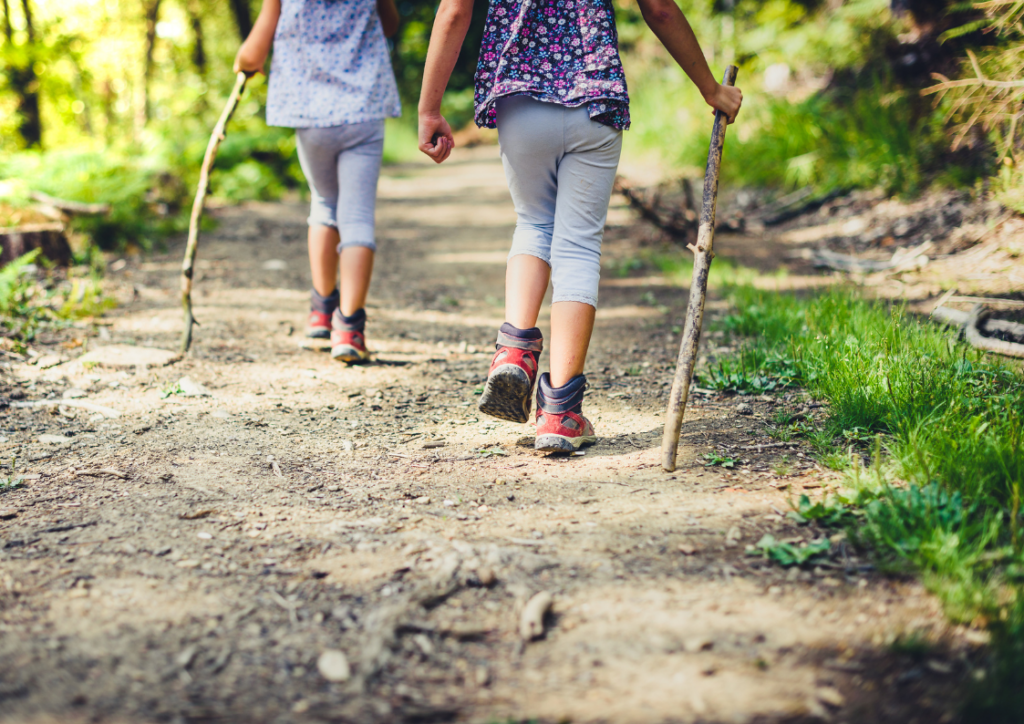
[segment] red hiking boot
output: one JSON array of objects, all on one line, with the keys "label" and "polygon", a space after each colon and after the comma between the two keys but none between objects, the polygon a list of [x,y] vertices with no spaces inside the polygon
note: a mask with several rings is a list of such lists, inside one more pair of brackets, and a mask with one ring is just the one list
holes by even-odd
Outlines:
[{"label": "red hiking boot", "polygon": [[581,375],[574,378],[561,388],[551,388],[549,375],[545,373],[540,379],[537,392],[537,432],[535,440],[535,450],[549,452],[574,452],[582,446],[595,443],[597,439],[593,426],[582,414],[582,402],[586,385],[585,377]]},{"label": "red hiking boot", "polygon": [[365,311],[361,309],[346,319],[338,309],[332,317],[331,344],[331,358],[351,364],[366,362],[371,357],[366,347],[364,331],[366,318]]},{"label": "red hiking boot", "polygon": [[306,331],[306,337],[317,339],[325,339],[331,337],[331,315],[314,311],[310,311]]},{"label": "red hiking boot", "polygon": [[499,332],[496,346],[497,350],[492,360],[487,380],[477,406],[481,412],[504,420],[523,423],[529,421],[533,388],[538,372],[538,362],[543,346],[543,340],[535,330],[526,330],[527,334],[535,332],[536,338],[522,336],[522,331],[506,323]]}]

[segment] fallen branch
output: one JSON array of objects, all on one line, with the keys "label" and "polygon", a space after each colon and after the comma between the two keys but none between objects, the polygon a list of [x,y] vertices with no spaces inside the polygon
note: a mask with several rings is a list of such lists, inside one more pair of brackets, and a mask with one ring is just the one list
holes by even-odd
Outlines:
[{"label": "fallen branch", "polygon": [[955,302],[974,303],[982,304],[986,306],[1001,306],[1013,308],[1024,308],[1024,301],[1016,300],[970,296],[951,296],[947,301]]},{"label": "fallen branch", "polygon": [[798,444],[794,442],[776,442],[774,443],[759,444],[742,446],[738,449],[745,450],[752,450],[759,451],[763,449],[786,447],[794,447]]},{"label": "fallen branch", "polygon": [[111,408],[85,401],[75,400],[60,399],[58,400],[44,400],[17,402],[12,402],[10,406],[18,408],[48,407],[59,406],[84,409],[101,414],[108,418],[116,418],[121,416],[121,412]]},{"label": "fallen branch", "polygon": [[684,238],[691,236],[697,227],[697,217],[690,204],[693,194],[688,179],[681,179],[688,205],[681,210],[674,209],[667,215],[659,211],[660,194],[655,192],[652,199],[648,200],[640,190],[636,189],[620,176],[615,179],[615,191],[625,197],[629,205],[633,209],[645,220],[662,230],[675,237]]},{"label": "fallen branch", "polygon": [[[979,329],[989,334],[1000,333],[1014,338],[1024,345],[1024,324],[1006,320],[986,318],[979,321]],[[931,315],[935,320],[951,326],[965,328],[971,316],[970,312],[940,306],[933,311]]]},{"label": "fallen branch", "polygon": [[929,260],[925,254],[934,246],[932,242],[928,241],[918,246],[904,249],[898,249],[889,260],[876,260],[864,259],[851,255],[834,252],[827,250],[817,250],[811,253],[810,257],[813,261],[815,266],[834,269],[839,271],[859,273],[870,273],[884,271],[898,272],[922,267],[927,264]]},{"label": "fallen branch", "polygon": [[1024,344],[1000,340],[982,335],[979,328],[990,311],[984,309],[983,305],[977,304],[971,311],[964,329],[965,339],[974,347],[981,350],[996,353],[1001,355],[1024,359]]},{"label": "fallen branch", "polygon": [[37,191],[30,191],[29,195],[33,200],[71,214],[90,215],[105,215],[109,213],[111,209],[111,205],[107,203],[85,203],[62,199]]},{"label": "fallen branch", "polygon": [[810,187],[806,187],[782,198],[775,208],[775,213],[763,220],[764,226],[775,226],[805,214],[816,210],[826,203],[848,193],[850,189],[844,188],[836,189],[822,196],[806,200],[814,190]]}]

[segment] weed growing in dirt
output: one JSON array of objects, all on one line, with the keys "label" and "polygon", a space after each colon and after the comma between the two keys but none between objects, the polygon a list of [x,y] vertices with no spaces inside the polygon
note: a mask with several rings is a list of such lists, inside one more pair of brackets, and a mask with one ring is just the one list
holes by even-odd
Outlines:
[{"label": "weed growing in dirt", "polygon": [[773,465],[772,470],[773,474],[777,476],[784,477],[789,475],[793,472],[794,468],[793,462],[789,455],[783,455],[781,459]]},{"label": "weed growing in dirt", "polygon": [[490,457],[507,456],[509,453],[497,447],[493,447],[491,448],[483,448],[476,451],[477,455],[481,457]]},{"label": "weed growing in dirt", "polygon": [[24,487],[23,478],[22,476],[9,476],[0,478],[0,494],[1,494]]},{"label": "weed growing in dirt", "polygon": [[12,491],[24,487],[23,477],[13,475],[13,472],[16,467],[16,458],[12,458],[10,462],[10,468],[12,471],[12,475],[4,477],[0,477],[0,494]]},{"label": "weed growing in dirt", "polygon": [[831,542],[826,538],[796,546],[792,544],[776,540],[771,534],[765,534],[754,547],[750,554],[755,555],[761,554],[767,559],[773,560],[785,567],[805,564],[813,558],[820,555],[827,554],[831,548]]},{"label": "weed growing in dirt", "polygon": [[[736,287],[731,296],[737,310],[723,325],[737,335],[756,336],[762,355],[748,360],[770,360],[773,354],[793,361],[794,379],[827,405],[827,418],[819,425],[776,418],[775,430],[808,438],[826,464],[838,465],[845,446],[847,482],[854,493],[814,504],[801,500],[795,515],[828,526],[845,527],[853,543],[872,549],[880,565],[887,570],[916,570],[943,601],[950,616],[959,621],[986,621],[993,636],[998,690],[989,685],[977,706],[988,713],[1002,711],[1024,683],[1024,627],[1024,541],[1020,517],[1021,489],[1024,485],[1024,376],[1021,371],[952,340],[946,331],[908,316],[903,309],[861,299],[848,290],[831,291],[812,299],[770,294],[748,287]],[[868,452],[873,441],[874,465],[865,469],[855,451]],[[750,376],[769,372],[747,366]]]},{"label": "weed growing in dirt", "polygon": [[792,360],[784,356],[750,345],[743,345],[736,354],[719,360],[717,366],[709,366],[705,371],[696,373],[697,384],[702,387],[744,394],[761,394],[783,390],[798,385],[799,373]]},{"label": "weed growing in dirt", "polygon": [[726,468],[733,468],[739,463],[738,459],[720,454],[716,452],[710,452],[703,455],[705,462],[705,467],[711,467],[716,466]]},{"label": "weed growing in dirt", "polygon": [[39,251],[33,250],[0,269],[0,336],[10,339],[13,351],[20,353],[25,351],[27,343],[32,341],[39,329],[45,326],[56,327],[66,326],[69,320],[97,316],[117,305],[114,299],[104,297],[98,273],[87,270],[82,277],[75,277],[72,269],[62,280],[58,274],[41,276],[35,264]]},{"label": "weed growing in dirt", "polygon": [[159,395],[161,399],[166,399],[174,395],[180,394],[183,392],[179,382],[173,382],[162,388]]}]

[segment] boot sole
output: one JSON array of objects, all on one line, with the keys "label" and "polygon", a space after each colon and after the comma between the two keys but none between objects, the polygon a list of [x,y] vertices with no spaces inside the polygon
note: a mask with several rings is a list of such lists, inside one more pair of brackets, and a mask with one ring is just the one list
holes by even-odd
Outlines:
[{"label": "boot sole", "polygon": [[331,355],[334,360],[340,361],[349,364],[356,364],[363,363],[369,360],[370,356],[369,352],[365,352],[349,345],[341,345],[331,348]]},{"label": "boot sole", "polygon": [[535,450],[546,452],[573,452],[585,445],[595,444],[597,440],[597,436],[586,436],[570,437],[553,434],[545,434],[537,437],[535,441]]},{"label": "boot sole", "polygon": [[488,378],[478,404],[479,412],[504,420],[520,423],[528,422],[530,418],[532,386],[526,372],[516,365],[505,365],[497,369]]}]

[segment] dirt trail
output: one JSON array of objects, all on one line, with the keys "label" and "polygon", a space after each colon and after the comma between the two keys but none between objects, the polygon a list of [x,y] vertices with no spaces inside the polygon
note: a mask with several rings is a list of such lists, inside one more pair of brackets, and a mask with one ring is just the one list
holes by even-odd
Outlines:
[{"label": "dirt trail", "polygon": [[[303,204],[258,204],[223,210],[200,250],[194,354],[163,368],[121,370],[70,361],[51,368],[8,363],[1,394],[16,401],[60,396],[71,387],[124,415],[112,420],[78,410],[3,408],[0,453],[30,474],[25,488],[0,494],[0,716],[4,722],[392,722],[540,720],[638,722],[947,721],[968,645],[917,583],[882,577],[854,559],[814,571],[784,570],[745,553],[763,534],[808,541],[820,534],[784,518],[792,495],[819,493],[834,482],[797,448],[743,449],[768,440],[765,423],[778,404],[820,414],[804,401],[698,395],[687,411],[678,473],[667,475],[658,467],[661,426],[686,293],[657,276],[605,279],[591,360],[587,409],[602,440],[580,457],[549,457],[532,451],[529,428],[483,418],[474,405],[501,318],[503,264],[514,218],[495,150],[462,152],[441,168],[416,165],[388,168],[381,181],[380,252],[367,333],[377,362],[349,369],[299,345],[307,295]],[[88,348],[120,342],[175,350],[181,322],[176,290],[179,249],[115,273],[135,299],[112,313]],[[545,639],[523,645],[518,636],[518,606],[540,589],[556,596]],[[628,257],[641,230],[620,206],[612,212],[605,257]],[[327,649],[344,651],[352,668],[348,681],[325,681],[317,660]],[[747,463],[733,471],[703,467],[701,455],[730,444]],[[210,397],[164,396],[183,375],[207,387]],[[717,244],[724,253],[765,244],[738,238]],[[65,442],[39,444],[40,434],[66,435]]]}]

